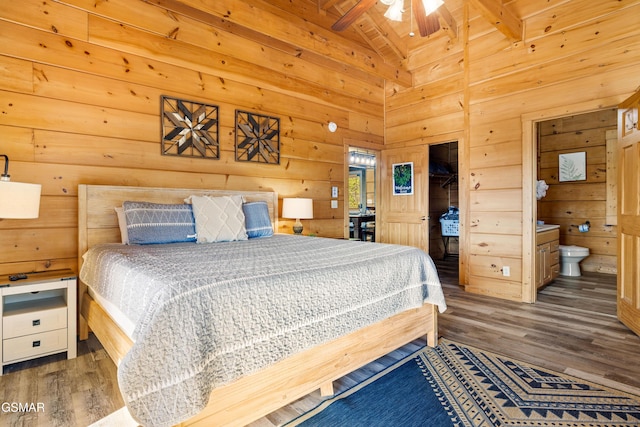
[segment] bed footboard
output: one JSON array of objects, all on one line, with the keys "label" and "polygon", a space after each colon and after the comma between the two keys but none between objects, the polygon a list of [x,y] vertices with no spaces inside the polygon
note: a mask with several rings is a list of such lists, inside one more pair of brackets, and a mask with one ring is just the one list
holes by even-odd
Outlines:
[{"label": "bed footboard", "polygon": [[[332,382],[343,376],[416,339],[425,337],[429,346],[437,345],[437,306],[426,304],[419,308],[409,310],[345,336],[290,357],[260,371],[213,390],[207,407],[198,415],[179,425],[184,426],[208,426],[212,425],[243,426],[264,416],[318,389],[327,394],[333,394]],[[116,365],[120,362],[133,343],[118,327],[102,308],[86,292],[83,297],[81,314]]]}]

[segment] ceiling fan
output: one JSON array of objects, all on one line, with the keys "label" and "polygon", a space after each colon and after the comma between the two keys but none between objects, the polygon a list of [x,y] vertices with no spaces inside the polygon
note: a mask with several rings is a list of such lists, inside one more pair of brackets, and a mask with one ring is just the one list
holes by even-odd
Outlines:
[{"label": "ceiling fan", "polygon": [[[411,0],[411,7],[417,22],[420,34],[423,38],[434,33],[440,29],[440,24],[437,16],[433,12],[444,3],[442,0]],[[359,0],[358,2],[337,21],[333,24],[332,29],[336,31],[341,31],[345,29],[375,4],[378,0]],[[381,3],[390,6],[384,16],[391,20],[397,21],[401,21],[404,10],[404,0],[379,0]]]}]

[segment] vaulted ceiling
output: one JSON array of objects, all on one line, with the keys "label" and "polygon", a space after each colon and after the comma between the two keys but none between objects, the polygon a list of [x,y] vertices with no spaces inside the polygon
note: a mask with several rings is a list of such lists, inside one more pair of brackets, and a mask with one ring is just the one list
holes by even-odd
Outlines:
[{"label": "vaulted ceiling", "polygon": [[[346,28],[353,26],[353,30],[373,49],[390,62],[402,61],[406,58],[412,46],[425,43],[424,37],[446,37],[455,42],[458,37],[458,23],[461,19],[464,1],[456,0],[448,0],[430,15],[425,16],[422,0],[405,0],[403,18],[399,23],[386,18],[384,14],[389,6],[375,0],[316,0],[319,12],[337,13],[341,16],[332,26],[333,31],[342,31]],[[504,5],[502,0],[466,0],[474,7],[493,25],[512,41],[519,41],[522,36],[522,22]]]},{"label": "vaulted ceiling", "polygon": [[[426,48],[435,40],[445,39],[455,44],[458,40],[465,12],[465,5],[470,4],[474,14],[479,15],[513,42],[521,40],[523,31],[521,19],[513,13],[503,0],[444,0],[444,4],[428,18],[428,22],[419,25],[415,8],[421,7],[420,0],[405,0],[402,22],[391,21],[384,16],[388,7],[377,0],[270,0],[234,1],[232,7],[221,2],[210,2],[203,0],[144,0],[173,11],[210,24],[215,27],[243,35],[259,42],[272,44],[285,51],[317,61],[337,61],[335,68],[342,62],[405,86],[411,86],[411,77],[407,59],[412,51]],[[328,33],[339,36],[343,44],[328,41]],[[420,32],[428,24],[428,35]]]}]

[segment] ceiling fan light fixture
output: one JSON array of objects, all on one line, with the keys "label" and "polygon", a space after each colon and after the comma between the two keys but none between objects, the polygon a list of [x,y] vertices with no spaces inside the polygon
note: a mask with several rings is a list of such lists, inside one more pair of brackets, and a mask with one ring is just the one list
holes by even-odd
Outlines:
[{"label": "ceiling fan light fixture", "polygon": [[381,3],[388,6],[392,5],[395,1],[396,0],[380,0]]},{"label": "ceiling fan light fixture", "polygon": [[404,0],[395,0],[390,6],[385,13],[384,16],[389,19],[395,21],[402,21],[402,13],[404,12],[403,8],[404,4]]},{"label": "ceiling fan light fixture", "polygon": [[422,0],[424,7],[426,16],[427,15],[428,15],[435,11],[441,6],[444,4],[443,0]]}]

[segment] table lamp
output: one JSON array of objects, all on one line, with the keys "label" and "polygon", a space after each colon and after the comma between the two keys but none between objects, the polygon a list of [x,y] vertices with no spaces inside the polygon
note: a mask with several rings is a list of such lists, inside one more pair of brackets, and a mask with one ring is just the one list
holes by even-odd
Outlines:
[{"label": "table lamp", "polygon": [[283,209],[282,214],[284,218],[297,219],[293,227],[294,234],[301,235],[303,230],[303,226],[299,219],[313,219],[313,200],[309,198],[283,198]]},{"label": "table lamp", "polygon": [[26,183],[12,182],[8,173],[9,159],[7,155],[0,154],[5,160],[4,172],[0,177],[0,219],[27,219],[38,218],[40,201],[41,185]]}]

